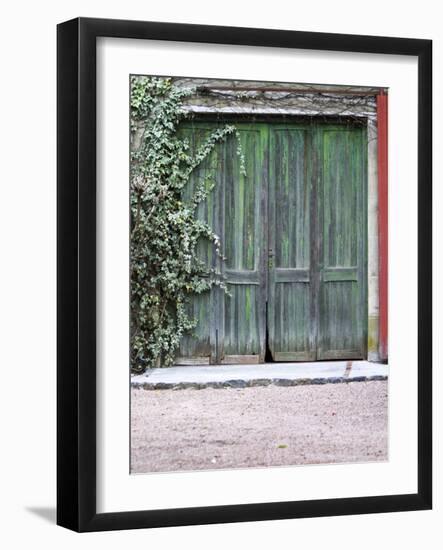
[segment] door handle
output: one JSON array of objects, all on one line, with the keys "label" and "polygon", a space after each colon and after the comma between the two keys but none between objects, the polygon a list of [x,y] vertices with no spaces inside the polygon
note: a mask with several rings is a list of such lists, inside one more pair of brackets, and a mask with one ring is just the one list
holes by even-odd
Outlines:
[{"label": "door handle", "polygon": [[274,253],[272,248],[269,248],[268,253],[268,266],[269,268],[273,268],[274,262],[273,263]]}]

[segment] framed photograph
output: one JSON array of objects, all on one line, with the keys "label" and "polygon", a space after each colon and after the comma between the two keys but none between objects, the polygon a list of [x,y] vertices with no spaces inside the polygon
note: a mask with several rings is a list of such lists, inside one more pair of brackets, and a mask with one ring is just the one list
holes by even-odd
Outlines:
[{"label": "framed photograph", "polygon": [[79,18],[58,25],[58,430],[58,524],[76,532],[430,509],[432,505],[432,146],[432,42],[428,40],[299,32],[293,31]]}]

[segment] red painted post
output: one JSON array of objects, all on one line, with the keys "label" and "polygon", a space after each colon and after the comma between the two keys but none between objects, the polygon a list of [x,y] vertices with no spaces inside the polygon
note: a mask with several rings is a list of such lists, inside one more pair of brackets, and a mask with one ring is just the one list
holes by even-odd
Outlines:
[{"label": "red painted post", "polygon": [[386,361],[388,357],[388,95],[382,90],[377,97],[378,153],[378,213],[379,265],[379,353],[381,361]]}]

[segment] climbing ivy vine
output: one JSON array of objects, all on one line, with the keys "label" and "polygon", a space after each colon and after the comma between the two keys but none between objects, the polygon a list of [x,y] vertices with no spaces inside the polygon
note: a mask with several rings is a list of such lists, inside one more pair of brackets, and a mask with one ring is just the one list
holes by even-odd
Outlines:
[{"label": "climbing ivy vine", "polygon": [[222,258],[219,239],[209,224],[197,218],[196,213],[199,204],[205,200],[215,184],[215,170],[209,170],[204,178],[197,179],[190,199],[184,200],[184,191],[194,171],[207,159],[218,144],[233,136],[237,138],[237,152],[243,172],[245,168],[238,132],[234,126],[228,124],[213,131],[196,150],[190,146],[189,140],[178,132],[180,124],[186,116],[183,107],[183,100],[194,93],[193,89],[174,86],[172,79],[134,76],[131,80],[131,191],[130,195],[131,221],[130,255],[131,259],[131,369],[138,373],[150,367],[172,365],[182,336],[196,326],[196,319],[189,316],[187,305],[192,295],[208,291],[215,284],[226,290],[223,278],[196,256],[196,246],[202,239],[209,242],[218,256]]}]

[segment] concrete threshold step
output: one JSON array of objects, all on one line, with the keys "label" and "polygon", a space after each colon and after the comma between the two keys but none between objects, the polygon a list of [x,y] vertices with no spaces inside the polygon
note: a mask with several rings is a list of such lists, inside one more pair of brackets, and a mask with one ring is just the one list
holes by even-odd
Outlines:
[{"label": "concrete threshold step", "polygon": [[247,365],[176,366],[172,367],[150,369],[143,374],[131,376],[131,387],[152,390],[164,389],[240,388],[274,385],[285,386],[337,383],[343,383],[378,380],[388,380],[388,365],[364,361],[331,361],[329,362],[290,363],[271,363]]}]

